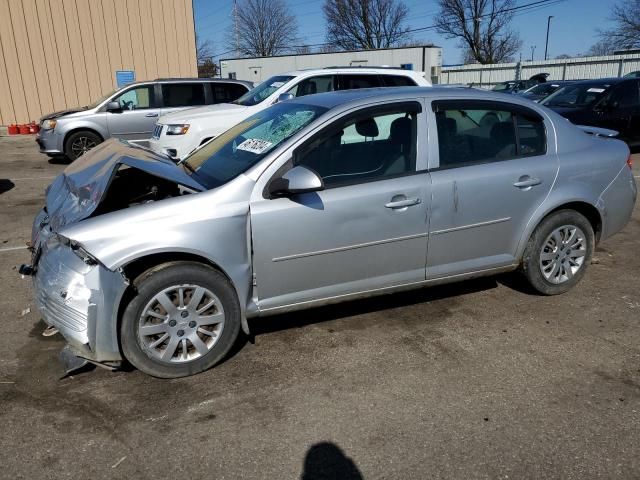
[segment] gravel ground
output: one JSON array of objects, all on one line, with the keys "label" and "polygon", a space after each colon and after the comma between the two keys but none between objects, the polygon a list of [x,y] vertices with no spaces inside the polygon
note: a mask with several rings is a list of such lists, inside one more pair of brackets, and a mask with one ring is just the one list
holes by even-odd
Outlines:
[{"label": "gravel ground", "polygon": [[[0,300],[0,462],[3,478],[213,478],[217,479],[426,478],[640,478],[640,209],[623,232],[601,244],[582,284],[566,295],[550,298],[533,295],[517,275],[507,275],[253,321],[255,343],[242,345],[219,367],[194,377],[170,381],[153,379],[135,371],[113,373],[100,368],[62,380],[57,357],[63,339],[41,337],[44,326],[33,304],[29,279],[21,280],[14,267],[30,260],[22,246],[28,239],[32,218],[43,202],[43,189],[65,165],[51,163],[38,153],[32,137],[0,137],[0,281],[6,288]],[[640,156],[636,155],[636,176],[640,176]]]}]

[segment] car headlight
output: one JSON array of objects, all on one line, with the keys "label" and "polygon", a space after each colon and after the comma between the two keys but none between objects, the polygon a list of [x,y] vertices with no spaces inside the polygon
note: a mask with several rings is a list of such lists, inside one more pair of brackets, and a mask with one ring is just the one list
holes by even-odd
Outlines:
[{"label": "car headlight", "polygon": [[69,247],[75,255],[81,259],[84,263],[90,266],[98,265],[98,261],[90,254],[77,242],[69,239],[59,234],[55,233],[48,238],[47,243],[47,248],[50,249],[55,247],[60,244]]},{"label": "car headlight", "polygon": [[41,127],[44,130],[50,130],[54,129],[57,123],[58,122],[54,119],[47,119],[42,122]]},{"label": "car headlight", "polygon": [[187,133],[190,125],[188,124],[175,124],[171,125],[167,125],[166,134],[167,135],[183,135]]}]

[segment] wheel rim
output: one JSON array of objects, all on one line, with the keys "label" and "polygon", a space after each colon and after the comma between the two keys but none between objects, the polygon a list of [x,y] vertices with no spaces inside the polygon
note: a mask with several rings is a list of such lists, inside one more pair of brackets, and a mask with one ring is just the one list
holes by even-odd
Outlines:
[{"label": "wheel rim", "polygon": [[169,287],[159,292],[145,305],[138,323],[138,340],[147,354],[154,359],[167,363],[184,363],[196,360],[207,354],[218,341],[223,331],[225,318],[224,310],[218,297],[209,290],[201,286],[193,284],[183,284]]},{"label": "wheel rim", "polygon": [[71,148],[73,154],[76,158],[84,154],[96,146],[96,142],[90,138],[86,136],[80,136],[72,143]]},{"label": "wheel rim", "polygon": [[540,268],[542,273],[546,280],[554,284],[561,284],[571,280],[582,267],[584,263],[587,253],[586,240],[586,236],[582,230],[578,227],[573,225],[564,225],[554,230],[546,239],[543,245],[540,255]]}]

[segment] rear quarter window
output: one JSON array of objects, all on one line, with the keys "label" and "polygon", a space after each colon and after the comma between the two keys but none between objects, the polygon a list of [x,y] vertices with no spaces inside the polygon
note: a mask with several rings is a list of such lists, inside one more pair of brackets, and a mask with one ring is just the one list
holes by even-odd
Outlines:
[{"label": "rear quarter window", "polygon": [[415,86],[417,85],[414,80],[406,76],[398,75],[381,75],[380,77],[384,86],[389,87],[411,86]]}]

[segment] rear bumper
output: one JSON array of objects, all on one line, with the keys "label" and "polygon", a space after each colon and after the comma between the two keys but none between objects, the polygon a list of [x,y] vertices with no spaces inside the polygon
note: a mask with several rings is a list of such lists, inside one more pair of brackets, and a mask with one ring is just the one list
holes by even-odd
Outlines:
[{"label": "rear bumper", "polygon": [[624,228],[631,218],[637,195],[637,186],[632,171],[625,165],[608,187],[604,191],[598,199],[598,205],[603,213],[603,225],[601,239],[606,239]]},{"label": "rear bumper", "polygon": [[39,147],[41,153],[44,153],[50,155],[60,155],[64,154],[63,140],[63,136],[59,134],[54,130],[40,130],[35,139]]}]

